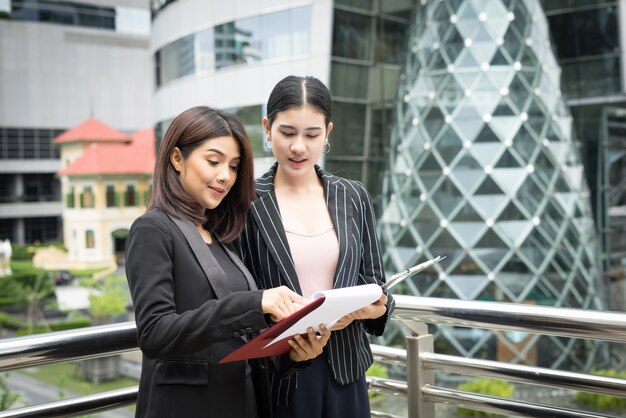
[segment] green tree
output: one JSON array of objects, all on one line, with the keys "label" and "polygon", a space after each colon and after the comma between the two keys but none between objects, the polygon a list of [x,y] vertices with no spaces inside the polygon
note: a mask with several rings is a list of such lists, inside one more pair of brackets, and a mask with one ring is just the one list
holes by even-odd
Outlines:
[{"label": "green tree", "polygon": [[119,276],[110,276],[102,282],[97,282],[96,288],[97,292],[89,296],[90,306],[90,312],[94,320],[94,325],[102,325],[112,322],[118,316],[122,314],[126,311],[126,304],[128,300],[128,291],[125,285],[126,281],[125,277]]}]

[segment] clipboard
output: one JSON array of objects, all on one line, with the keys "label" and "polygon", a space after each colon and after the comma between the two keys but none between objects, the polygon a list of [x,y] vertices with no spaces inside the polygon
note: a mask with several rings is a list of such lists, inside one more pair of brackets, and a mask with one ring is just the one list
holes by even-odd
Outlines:
[{"label": "clipboard", "polygon": [[220,364],[234,361],[280,355],[290,352],[291,348],[287,341],[297,334],[305,334],[308,328],[312,326],[315,331],[319,331],[319,325],[323,323],[329,328],[338,320],[347,314],[374,302],[379,299],[382,294],[381,286],[377,284],[369,284],[343,288],[333,289],[317,292],[311,296],[313,301],[263,332],[244,345],[238,348],[220,360]]},{"label": "clipboard", "polygon": [[400,283],[406,279],[431,266],[446,258],[446,256],[438,256],[420,264],[413,266],[394,275],[387,280],[382,286],[382,288],[388,290]]},{"label": "clipboard", "polygon": [[242,360],[282,355],[292,350],[287,341],[297,334],[305,334],[308,327],[313,327],[314,331],[319,331],[319,324],[323,323],[329,328],[338,320],[347,314],[374,302],[379,299],[384,289],[388,290],[404,280],[444,259],[445,257],[437,257],[407,269],[394,275],[384,285],[372,284],[362,285],[316,292],[312,296],[312,302],[287,317],[280,322],[267,329],[247,343],[233,351],[219,361],[220,364]]}]

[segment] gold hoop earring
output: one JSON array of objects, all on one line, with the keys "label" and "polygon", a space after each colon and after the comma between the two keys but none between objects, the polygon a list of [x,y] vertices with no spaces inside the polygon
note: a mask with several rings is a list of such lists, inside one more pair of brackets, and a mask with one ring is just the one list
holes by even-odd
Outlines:
[{"label": "gold hoop earring", "polygon": [[[324,143],[324,147],[322,152],[326,154],[329,152],[331,147],[329,142],[328,139],[329,138],[326,138]],[[326,147],[327,145],[327,149]]]}]

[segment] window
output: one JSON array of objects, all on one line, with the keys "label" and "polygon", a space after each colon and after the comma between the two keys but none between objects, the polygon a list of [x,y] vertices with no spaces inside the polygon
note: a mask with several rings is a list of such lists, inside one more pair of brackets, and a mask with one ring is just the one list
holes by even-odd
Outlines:
[{"label": "window", "polygon": [[92,188],[89,186],[87,186],[83,188],[83,192],[81,195],[81,207],[84,208],[91,208],[95,207],[95,203],[94,194]]},{"label": "window", "polygon": [[106,188],[106,207],[110,208],[111,207],[116,207],[118,206],[117,201],[118,201],[117,196],[114,185],[107,185]]},{"label": "window", "polygon": [[95,248],[95,242],[94,231],[92,230],[87,230],[85,233],[85,245],[87,249],[91,249]]},{"label": "window", "polygon": [[67,193],[66,198],[66,204],[67,208],[74,208],[75,206],[75,191],[74,187],[71,187],[69,192]]},{"label": "window", "polygon": [[125,207],[131,207],[138,206],[138,200],[137,193],[135,189],[135,185],[130,184],[125,187],[126,188],[124,196],[124,201]]}]

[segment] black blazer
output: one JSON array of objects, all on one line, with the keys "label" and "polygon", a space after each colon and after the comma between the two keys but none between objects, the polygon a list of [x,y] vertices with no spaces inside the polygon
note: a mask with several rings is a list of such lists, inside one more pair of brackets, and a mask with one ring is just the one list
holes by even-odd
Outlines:
[{"label": "black blazer", "polygon": [[[385,280],[380,250],[376,236],[374,215],[370,195],[361,183],[330,175],[316,165],[316,170],[323,183],[327,204],[338,238],[340,251],[338,264],[333,283],[334,289],[370,283],[383,284]],[[239,241],[239,249],[243,260],[254,276],[260,289],[285,285],[296,292],[302,294],[282,222],[274,189],[274,177],[278,166],[276,163],[267,173],[257,180],[257,197],[252,206],[245,229]],[[351,383],[363,375],[372,363],[373,359],[365,331],[374,335],[382,335],[388,318],[396,304],[389,294],[387,314],[375,320],[356,321],[342,330],[333,332],[325,349],[333,377],[341,384]],[[273,374],[270,379],[273,402],[278,405],[287,405],[296,387],[298,373],[289,375]]]},{"label": "black blazer", "polygon": [[[219,365],[217,361],[244,343],[243,336],[257,332],[267,327],[261,304],[262,295],[246,268],[231,250],[226,249],[233,262],[243,273],[253,291],[231,292],[227,277],[191,222],[170,218],[161,210],[155,209],[138,218],[132,225],[127,242],[126,259],[126,271],[135,308],[139,347],[144,352],[136,413],[137,417],[246,417],[246,362],[238,362]],[[269,393],[266,369],[263,362],[251,363],[253,377],[257,379],[255,389],[259,400],[265,400],[265,404],[259,404],[263,416],[269,416]]]}]

